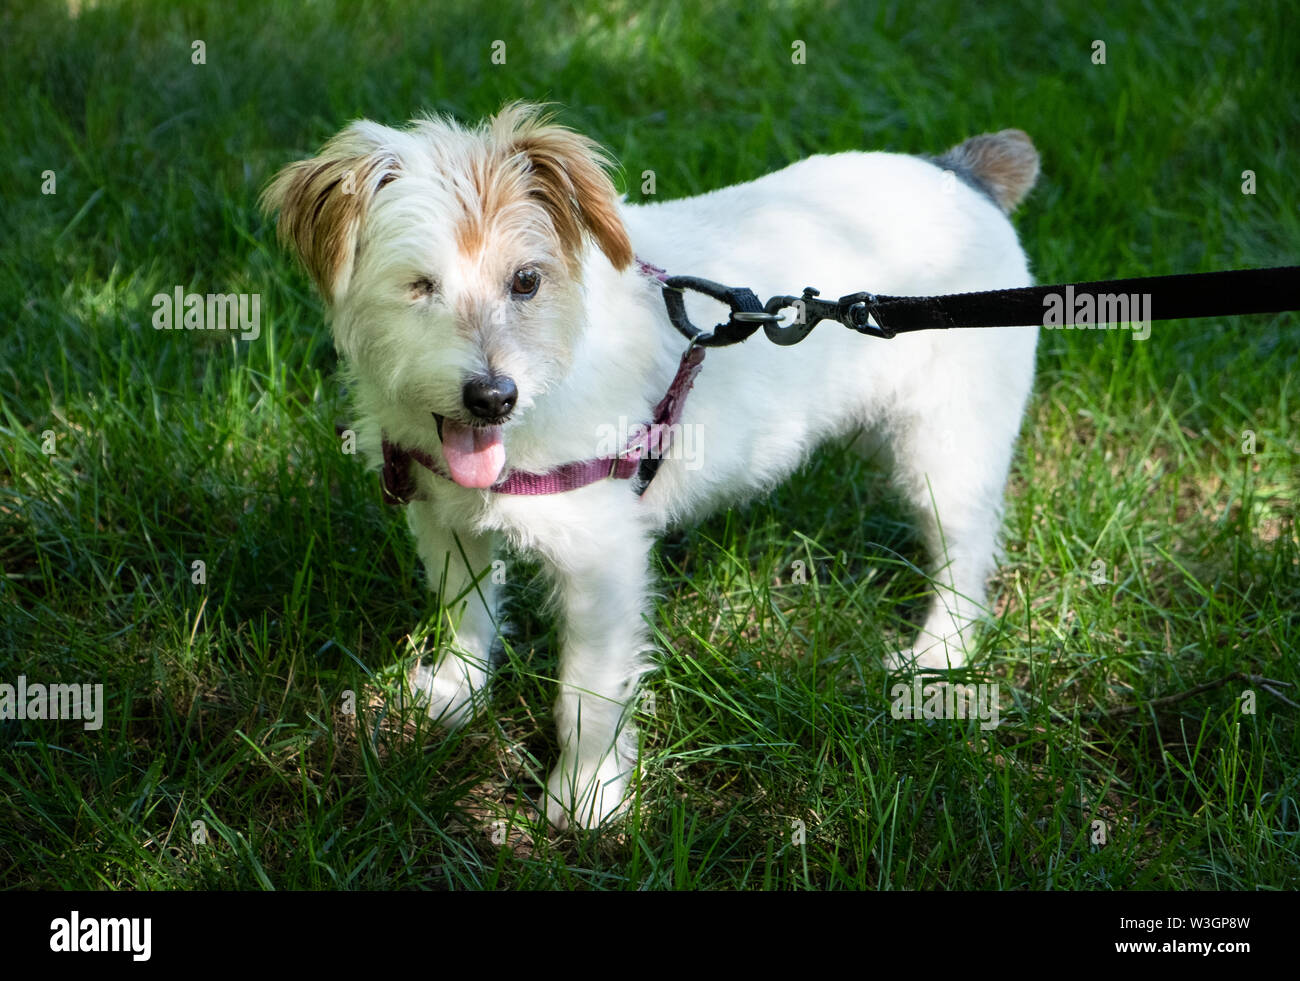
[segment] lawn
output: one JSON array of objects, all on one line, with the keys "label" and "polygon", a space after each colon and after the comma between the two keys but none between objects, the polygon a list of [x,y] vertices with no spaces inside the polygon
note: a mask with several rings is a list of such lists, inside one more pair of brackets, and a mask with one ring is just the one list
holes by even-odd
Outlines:
[{"label": "lawn", "polygon": [[[1284,2],[1120,5],[1013,3],[484,4],[91,3],[5,5],[0,273],[0,680],[104,684],[103,722],[0,720],[0,886],[12,888],[1099,889],[1294,889],[1300,886],[1300,706],[1300,560],[1300,314],[1155,323],[1146,341],[1126,331],[1047,331],[1008,496],[1004,556],[992,586],[993,617],[966,680],[999,685],[1001,722],[895,719],[881,657],[914,629],[928,592],[915,531],[881,477],[841,449],[828,448],[772,496],[670,536],[657,553],[662,592],[653,623],[661,668],[648,679],[638,716],[644,769],[629,818],[600,834],[556,834],[537,824],[535,806],[557,751],[551,722],[557,633],[527,564],[511,569],[508,600],[516,625],[486,714],[450,737],[383,700],[397,666],[436,621],[409,533],[358,458],[339,449],[348,407],[319,301],[256,207],[267,179],[358,116],[395,124],[429,110],[473,121],[515,98],[555,101],[564,122],[600,140],[622,164],[618,185],[639,201],[646,169],[664,199],[754,178],[812,153],[856,149],[935,153],[977,132],[1017,126],[1034,137],[1045,171],[1015,220],[1040,283],[1294,264],[1299,261],[1300,41]],[[260,336],[154,330],[152,297],[175,290],[258,295]]]}]

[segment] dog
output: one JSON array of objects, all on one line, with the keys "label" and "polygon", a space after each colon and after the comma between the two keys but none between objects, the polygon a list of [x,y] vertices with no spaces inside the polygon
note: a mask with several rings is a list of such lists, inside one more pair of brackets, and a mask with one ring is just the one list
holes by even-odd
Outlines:
[{"label": "dog", "polygon": [[[546,816],[555,827],[595,827],[624,810],[637,757],[630,709],[650,658],[651,547],[661,532],[761,494],[789,476],[820,443],[840,439],[892,467],[902,493],[916,510],[932,565],[935,597],[914,644],[886,659],[891,670],[961,666],[984,608],[1013,448],[1032,384],[1037,328],[925,331],[882,342],[827,323],[796,346],[780,347],[759,337],[715,351],[706,364],[687,364],[686,343],[665,315],[661,269],[781,296],[810,283],[829,296],[865,290],[894,295],[938,294],[1030,285],[1028,264],[1008,215],[1036,183],[1040,161],[1030,138],[1016,129],[974,137],[935,159],[874,151],[814,156],[751,182],[663,203],[633,204],[619,197],[609,176],[612,161],[594,141],[555,122],[542,106],[515,102],[475,128],[428,116],[401,130],[358,120],[327,142],[318,156],[290,164],[269,183],[261,203],[319,288],[358,416],[357,443],[405,511],[446,628],[443,648],[408,672],[407,684],[444,726],[460,727],[483,705],[499,623],[500,577],[488,573],[503,550],[536,556],[548,577],[562,625],[557,720],[561,753],[546,787]],[[713,324],[722,305],[692,292],[685,305],[693,323]],[[620,424],[633,431],[631,452],[609,436]],[[638,459],[657,462],[652,478]]]}]

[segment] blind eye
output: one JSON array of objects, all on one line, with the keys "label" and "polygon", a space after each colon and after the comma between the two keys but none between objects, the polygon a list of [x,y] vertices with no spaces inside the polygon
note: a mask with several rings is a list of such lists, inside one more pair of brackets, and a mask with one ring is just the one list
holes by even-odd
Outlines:
[{"label": "blind eye", "polygon": [[438,287],[436,282],[430,277],[420,277],[409,285],[410,292],[413,299],[421,299],[430,297],[434,295],[438,292]]}]

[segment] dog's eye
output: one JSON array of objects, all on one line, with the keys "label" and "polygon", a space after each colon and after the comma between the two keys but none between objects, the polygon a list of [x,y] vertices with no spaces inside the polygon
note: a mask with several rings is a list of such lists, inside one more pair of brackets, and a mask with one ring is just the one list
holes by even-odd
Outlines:
[{"label": "dog's eye", "polygon": [[514,299],[524,300],[532,298],[536,293],[540,285],[540,275],[536,270],[526,268],[516,271],[511,283],[511,292]]},{"label": "dog's eye", "polygon": [[416,300],[430,297],[434,295],[438,292],[438,286],[435,280],[429,277],[421,277],[408,285],[412,300]]}]

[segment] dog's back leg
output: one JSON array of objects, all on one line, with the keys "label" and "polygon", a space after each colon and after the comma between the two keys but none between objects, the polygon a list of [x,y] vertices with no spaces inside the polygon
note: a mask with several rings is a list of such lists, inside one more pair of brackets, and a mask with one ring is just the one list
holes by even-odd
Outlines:
[{"label": "dog's back leg", "polygon": [[976,627],[986,611],[986,579],[993,569],[1007,477],[1032,373],[1033,338],[1025,335],[1024,340],[996,351],[997,368],[977,357],[968,359],[954,351],[950,363],[973,369],[962,383],[936,387],[897,424],[891,444],[896,474],[906,496],[918,516],[928,554],[936,595],[914,647],[891,656],[889,668],[959,668],[973,649]]}]

